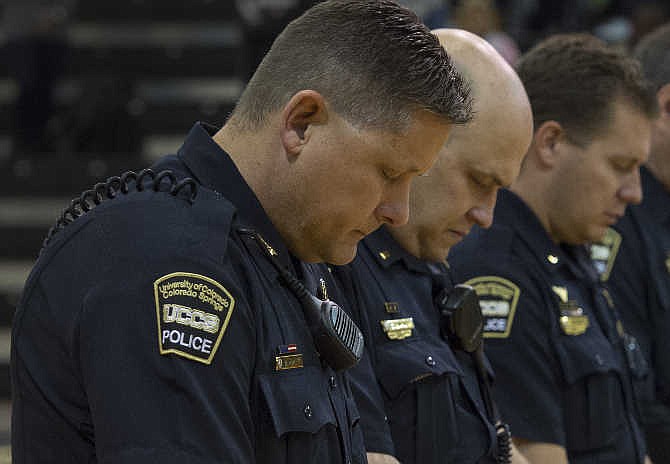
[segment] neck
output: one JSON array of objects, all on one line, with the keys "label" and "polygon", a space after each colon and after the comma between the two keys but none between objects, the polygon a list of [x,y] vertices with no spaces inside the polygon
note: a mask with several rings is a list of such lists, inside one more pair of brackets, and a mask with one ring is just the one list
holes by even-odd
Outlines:
[{"label": "neck", "polygon": [[270,154],[270,148],[263,140],[268,140],[263,133],[268,129],[263,129],[250,134],[228,123],[213,136],[213,140],[229,155],[247,183],[254,192],[263,206],[263,186],[267,183]]},{"label": "neck", "polygon": [[551,221],[549,215],[550,205],[543,184],[546,184],[547,179],[537,179],[542,176],[531,175],[529,176],[520,176],[509,189],[520,197],[533,212],[539,220],[542,225],[554,242],[558,242],[551,226]]},{"label": "neck", "polygon": [[[659,180],[666,190],[670,192],[670,159],[664,160],[662,155],[651,153],[646,165],[646,166],[655,178]],[[665,158],[670,158],[666,155]]]},{"label": "neck", "polygon": [[384,225],[386,229],[393,238],[403,249],[417,258],[421,258],[420,240],[416,233],[413,233],[410,226],[406,225],[402,226],[388,227]]}]

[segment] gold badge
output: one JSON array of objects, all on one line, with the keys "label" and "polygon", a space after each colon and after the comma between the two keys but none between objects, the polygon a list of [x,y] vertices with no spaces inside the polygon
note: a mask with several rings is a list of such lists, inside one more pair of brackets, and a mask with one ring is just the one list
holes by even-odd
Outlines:
[{"label": "gold badge", "polygon": [[567,288],[562,286],[552,286],[552,289],[557,296],[558,296],[561,301],[561,302],[566,303],[568,302],[568,295]]},{"label": "gold badge", "polygon": [[583,309],[577,305],[576,301],[572,300],[568,300],[567,302],[561,302],[559,307],[560,309],[560,317],[559,322],[564,333],[571,336],[580,335],[586,332],[590,324],[588,316],[584,314]]},{"label": "gold badge", "polygon": [[409,318],[396,319],[384,320],[380,321],[383,329],[389,339],[394,340],[401,340],[410,337],[415,326],[414,325],[413,318],[409,317]]},{"label": "gold badge", "polygon": [[603,238],[598,242],[591,244],[590,250],[591,254],[591,259],[600,276],[601,281],[607,281],[609,277],[618,253],[622,238],[618,232],[612,228],[608,228]]},{"label": "gold badge", "polygon": [[227,327],[235,305],[235,300],[227,289],[209,277],[185,272],[177,272],[160,277],[154,283],[154,290],[157,320],[159,351],[161,355],[173,354],[209,365],[212,361]]},{"label": "gold badge", "polygon": [[483,336],[486,338],[507,338],[510,334],[515,313],[520,293],[519,287],[511,281],[497,276],[482,276],[468,280],[465,284],[473,287],[479,298],[481,311],[484,318],[484,331]]}]

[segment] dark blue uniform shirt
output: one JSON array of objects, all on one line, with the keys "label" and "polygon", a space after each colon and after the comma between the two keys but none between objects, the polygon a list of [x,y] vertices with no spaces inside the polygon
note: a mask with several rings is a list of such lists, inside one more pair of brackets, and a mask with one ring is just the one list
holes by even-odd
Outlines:
[{"label": "dark blue uniform shirt", "polygon": [[496,399],[504,419],[510,424],[512,435],[532,441],[552,443],[565,447],[571,463],[627,464],[643,462],[645,451],[632,393],[631,378],[622,340],[623,328],[600,283],[585,247],[555,245],[536,216],[521,199],[510,191],[502,190],[498,197],[493,226],[487,230],[477,229],[450,253],[449,260],[457,280],[472,285],[478,293],[485,320],[486,351],[496,373]]},{"label": "dark blue uniform shirt", "polygon": [[[626,216],[610,230],[602,241],[592,246],[591,255],[603,279],[607,284],[627,330],[636,338],[644,355],[644,360],[651,368],[648,375],[637,376],[635,383],[635,388],[641,409],[642,419],[648,432],[656,433],[663,432],[666,450],[670,436],[670,192],[643,166],[641,175],[644,199],[642,204],[629,207]],[[650,451],[653,457],[653,447],[650,441]]]},{"label": "dark blue uniform shirt", "polygon": [[229,157],[209,137],[217,129],[197,123],[176,156],[168,156],[154,165],[155,172],[170,168],[178,178],[192,177],[198,185],[193,199],[190,188],[168,192],[174,182],[145,179],[140,190],[132,184],[125,194],[117,182],[102,190],[113,195],[54,235],[42,252],[28,280],[13,326],[12,375],[14,394],[12,438],[14,463],[254,463],[343,463],[366,461],[357,411],[347,379],[321,364],[297,299],[277,280],[277,272],[254,239],[239,232],[240,226],[253,227],[276,249],[279,259],[314,290],[320,278],[330,279],[324,266],[303,264],[290,257],[283,241]]},{"label": "dark blue uniform shirt", "polygon": [[[432,300],[437,287],[451,289],[452,285],[445,265],[420,260],[408,253],[394,240],[384,226],[362,241],[355,261],[345,269],[338,269],[339,273],[349,272],[354,285],[358,284],[355,308],[359,309],[356,315],[365,336],[368,355],[378,381],[368,379],[364,362],[352,370],[354,391],[360,410],[367,450],[395,455],[403,464],[460,463],[493,462],[495,430],[487,416],[474,365],[469,355],[461,351],[454,352],[440,334],[438,310]],[[388,418],[393,443],[388,438],[384,415]]]}]

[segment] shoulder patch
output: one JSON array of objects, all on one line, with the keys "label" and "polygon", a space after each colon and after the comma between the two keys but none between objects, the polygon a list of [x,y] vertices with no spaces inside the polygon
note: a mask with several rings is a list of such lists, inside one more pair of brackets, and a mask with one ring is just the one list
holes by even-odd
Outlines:
[{"label": "shoulder patch", "polygon": [[176,272],[161,277],[154,282],[154,287],[158,332],[158,346],[161,355],[173,354],[209,365],[212,361],[234,310],[235,300],[227,289],[209,277],[197,274],[182,272]]},{"label": "shoulder patch", "polygon": [[520,293],[519,287],[509,280],[496,276],[482,276],[471,279],[463,283],[473,287],[479,298],[480,302],[480,306],[484,320],[484,331],[483,336],[486,338],[507,338],[511,331],[514,316]]},{"label": "shoulder patch", "polygon": [[618,253],[622,238],[618,232],[612,228],[608,228],[603,238],[598,242],[593,243],[590,248],[591,259],[600,276],[601,281],[607,281],[609,277]]}]

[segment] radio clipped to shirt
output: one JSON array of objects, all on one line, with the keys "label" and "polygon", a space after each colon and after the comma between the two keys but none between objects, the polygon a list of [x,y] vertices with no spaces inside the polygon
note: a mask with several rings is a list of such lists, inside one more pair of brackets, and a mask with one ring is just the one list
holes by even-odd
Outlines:
[{"label": "radio clipped to shirt", "polygon": [[442,336],[450,342],[454,347],[470,353],[474,352],[481,346],[483,334],[483,318],[478,297],[472,286],[462,284],[458,284],[452,290],[442,289],[435,298],[435,302],[440,314],[440,327]]},{"label": "radio clipped to shirt", "polygon": [[362,356],[364,347],[364,338],[359,328],[344,310],[336,303],[328,299],[322,300],[311,294],[304,284],[284,268],[276,257],[276,253],[260,234],[250,229],[239,229],[240,232],[255,239],[266,256],[278,272],[281,281],[295,296],[299,300],[317,350],[321,359],[333,369],[337,371],[344,370],[354,366],[359,362]]}]

